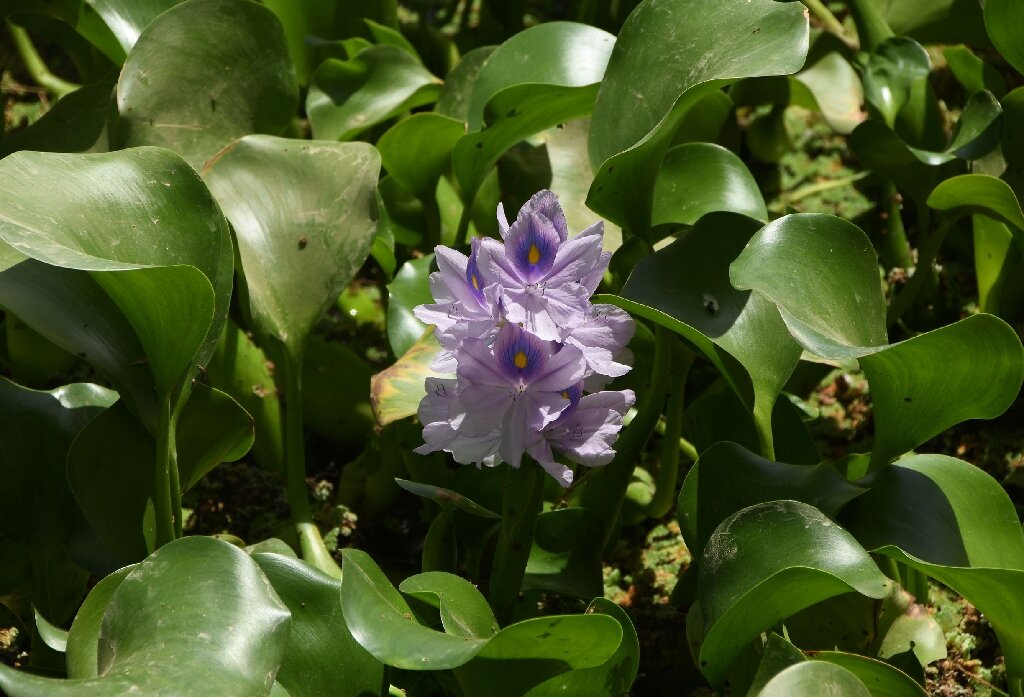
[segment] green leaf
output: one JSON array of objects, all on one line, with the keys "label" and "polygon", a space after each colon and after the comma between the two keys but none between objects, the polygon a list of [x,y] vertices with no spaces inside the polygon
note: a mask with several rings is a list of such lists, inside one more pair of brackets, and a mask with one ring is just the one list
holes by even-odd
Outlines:
[{"label": "green leaf", "polygon": [[774,632],[770,632],[763,648],[763,653],[753,678],[747,692],[750,697],[756,697],[771,678],[790,666],[801,663],[807,660],[801,650]]},{"label": "green leaf", "polygon": [[881,43],[868,58],[863,77],[864,96],[869,107],[873,107],[890,129],[895,128],[897,117],[910,98],[914,83],[922,78],[926,78],[931,70],[931,62],[927,53],[919,43],[907,37],[890,37]]},{"label": "green leaf", "polygon": [[428,328],[414,316],[413,309],[418,305],[434,302],[429,281],[429,277],[434,259],[433,253],[407,261],[399,270],[394,279],[388,286],[387,330],[389,343],[395,356],[402,356],[421,338]]},{"label": "green leaf", "polygon": [[402,593],[416,598],[437,609],[445,632],[449,635],[471,639],[489,639],[499,632],[498,624],[486,600],[472,583],[456,575],[442,572],[426,572],[409,577],[400,584],[399,589]]},{"label": "green leaf", "polygon": [[443,670],[463,665],[488,644],[487,640],[442,633],[423,626],[416,621],[409,605],[367,554],[356,549],[344,549],[343,554],[343,576],[341,592],[343,612],[353,637],[371,654],[384,664],[408,670]]},{"label": "green leaf", "polygon": [[760,295],[734,289],[728,277],[728,265],[736,258],[758,228],[759,223],[738,215],[721,213],[703,217],[696,226],[670,245],[639,262],[622,289],[622,299],[602,298],[675,331],[689,340],[715,364],[754,415],[763,447],[770,444],[772,407],[798,361],[800,351],[774,306]]},{"label": "green leaf", "polygon": [[478,504],[469,498],[452,490],[428,484],[396,478],[395,482],[403,489],[415,495],[435,501],[443,507],[451,507],[478,517],[501,520],[500,515]]},{"label": "green leaf", "polygon": [[[732,81],[745,77],[794,73],[802,67],[808,47],[808,21],[799,5],[760,0],[742,3],[721,3],[710,6],[700,0],[680,0],[668,4],[647,0],[636,7],[622,27],[595,105],[590,135],[590,160],[600,167],[586,202],[594,211],[636,234],[645,235],[650,225],[651,205],[659,164],[687,110],[707,94]],[[667,53],[665,46],[677,47]]]},{"label": "green leaf", "polygon": [[[978,289],[978,305],[980,311],[1001,316],[1012,316],[1005,308],[1007,294],[1012,295],[1012,280],[1020,276],[1014,270],[1014,265],[1020,263],[1022,250],[1014,246],[1014,236],[1008,226],[985,215],[972,216],[975,266]],[[1011,296],[1010,303],[1015,301]]]},{"label": "green leaf", "polygon": [[587,608],[587,614],[606,614],[617,620],[622,628],[623,638],[615,653],[599,666],[574,670],[541,683],[528,692],[525,697],[544,697],[560,695],[586,695],[590,697],[618,697],[627,694],[635,679],[639,664],[639,642],[628,614],[619,606],[605,598],[597,597]]},{"label": "green leaf", "polygon": [[850,534],[812,506],[794,501],[776,501],[752,506],[729,516],[712,534],[701,560],[699,581],[700,599],[706,631],[699,655],[701,670],[713,685],[720,685],[747,643],[784,618],[825,599],[852,591],[877,599],[885,596],[890,582],[877,568],[868,554]]},{"label": "green leaf", "polygon": [[350,140],[367,129],[413,108],[436,102],[440,89],[440,82],[417,59],[398,47],[387,45],[375,45],[365,49],[349,61],[330,58],[321,63],[312,76],[306,100],[306,108],[314,138],[325,140]]},{"label": "green leaf", "polygon": [[585,615],[565,615],[533,618],[505,627],[487,643],[474,658],[454,671],[464,694],[500,697],[519,697],[546,681],[559,676],[571,677],[572,671],[597,668],[613,657],[623,640],[624,630],[616,617],[596,613]]},{"label": "green leaf", "polygon": [[467,122],[470,131],[479,131],[485,122],[485,108],[492,98],[504,89],[525,83],[555,85],[566,87],[582,87],[600,82],[602,78],[615,42],[615,36],[593,26],[571,22],[546,22],[517,33],[498,47],[487,59],[476,76],[468,105]]},{"label": "green leaf", "polygon": [[889,179],[902,191],[906,192],[916,201],[923,202],[938,183],[948,176],[959,173],[963,168],[952,158],[943,154],[935,154],[910,148],[897,134],[880,121],[869,118],[858,126],[850,136],[850,145],[865,166]]},{"label": "green leaf", "polygon": [[951,215],[981,214],[1008,225],[1018,231],[1018,236],[1024,233],[1024,214],[1014,192],[1006,182],[993,176],[982,174],[965,174],[945,180],[934,189],[928,199],[928,206]]},{"label": "green leaf", "polygon": [[862,108],[864,93],[860,77],[839,51],[830,51],[817,61],[797,74],[793,78],[809,90],[816,104],[833,130],[841,134],[849,134],[866,116]]},{"label": "green leaf", "polygon": [[469,103],[477,76],[492,53],[496,50],[497,46],[481,46],[465,53],[451,72],[447,75],[435,107],[435,111],[440,114],[464,122],[468,122]]},{"label": "green leaf", "polygon": [[376,145],[380,153],[384,169],[408,190],[424,201],[433,197],[439,178],[450,168],[452,151],[456,142],[465,132],[465,124],[458,120],[436,113],[418,113],[400,121],[381,136]]},{"label": "green leaf", "polygon": [[997,49],[1002,55],[1019,73],[1024,74],[1024,9],[1019,3],[1012,0],[993,0],[984,4],[984,22],[990,38]]},{"label": "green leaf", "polygon": [[[276,133],[282,131],[296,112],[298,88],[281,25],[271,11],[256,3],[243,0],[188,0],[167,10],[145,28],[125,61],[118,84],[119,140],[122,146],[159,145],[177,151],[196,169],[230,142],[250,133]],[[194,50],[182,51],[181,46],[192,46]]]},{"label": "green leaf", "polygon": [[295,355],[299,354],[309,332],[366,260],[376,229],[375,188],[380,162],[374,147],[364,143],[345,144],[301,141],[265,136],[248,136],[233,143],[208,165],[203,175],[234,228],[245,282],[245,291],[255,330],[261,335],[273,337]]},{"label": "green leaf", "polygon": [[[885,302],[877,269],[877,257],[869,239],[857,226],[837,217],[819,214],[796,214],[782,217],[761,228],[730,266],[730,280],[736,288],[754,290],[776,304],[794,337],[807,349],[824,357],[832,357],[844,347],[873,347],[887,344],[885,324]],[[818,271],[823,268],[831,270],[827,285]]]},{"label": "green leaf", "polygon": [[378,694],[384,681],[384,667],[358,644],[349,631],[342,611],[340,582],[296,559],[277,554],[257,553],[252,557],[266,576],[278,596],[291,613],[291,630],[286,651],[276,678],[292,697],[313,697],[330,694],[340,697],[361,697],[368,694]]},{"label": "green leaf", "polygon": [[943,49],[943,54],[951,70],[956,78],[969,94],[973,94],[985,90],[993,93],[995,97],[1000,98],[1006,93],[1006,82],[1000,73],[993,67],[976,56],[968,46],[960,45],[948,46]]},{"label": "green leaf", "polygon": [[[252,453],[256,461],[265,469],[281,471],[284,463],[281,422],[281,411],[273,378],[268,369],[266,356],[230,318],[226,323],[222,337],[206,366],[208,375],[213,386],[231,396],[253,419],[255,432]],[[307,380],[307,387],[313,386]]]},{"label": "green leaf", "polygon": [[395,421],[416,414],[420,403],[425,393],[425,377],[438,376],[430,367],[441,348],[432,331],[429,331],[393,364],[383,371],[374,375],[371,379],[371,403],[378,425],[384,426]]},{"label": "green leaf", "polygon": [[835,694],[847,697],[874,697],[858,677],[846,669],[828,662],[808,661],[793,665],[785,669],[774,677],[757,693],[756,697],[788,697],[805,694]]},{"label": "green leaf", "polygon": [[372,370],[365,360],[345,344],[326,339],[315,334],[310,336],[305,345],[302,393],[304,419],[307,428],[328,441],[353,452],[361,450],[374,426],[374,418],[370,404],[370,384]]},{"label": "green leaf", "polygon": [[109,28],[125,55],[129,53],[146,27],[163,12],[180,3],[183,0],[91,0],[89,5]]},{"label": "green leaf", "polygon": [[912,611],[897,617],[883,638],[878,653],[880,658],[889,659],[896,655],[912,652],[922,666],[947,658],[947,650],[945,636],[940,625],[936,621],[921,605],[913,605]]},{"label": "green leaf", "polygon": [[1019,591],[1024,579],[1024,533],[1011,501],[996,481],[969,463],[942,455],[916,455],[901,460],[879,473],[870,491],[850,505],[842,514],[842,520],[863,544],[921,571],[963,595],[984,614],[995,630],[1005,656],[1010,679],[1019,679],[1024,673],[1024,606]]},{"label": "green leaf", "polygon": [[716,211],[730,211],[764,222],[768,222],[768,213],[757,183],[740,158],[724,147],[711,143],[688,143],[669,149],[665,154],[655,185],[651,225],[658,225],[670,223],[693,225],[704,215]]},{"label": "green leaf", "polygon": [[690,549],[698,554],[704,550],[713,531],[727,518],[737,511],[752,505],[781,499],[799,501],[811,505],[833,518],[843,506],[864,492],[864,488],[848,481],[829,463],[812,466],[786,464],[765,459],[733,443],[720,442],[707,449],[689,471],[680,490],[678,512],[680,527]]},{"label": "green leaf", "polygon": [[860,358],[860,363],[870,383],[875,422],[875,439],[871,465],[875,467],[918,446],[952,426],[968,419],[989,419],[997,417],[1010,407],[1024,382],[1024,350],[1018,337],[1011,327],[992,315],[974,315],[955,323],[912,338]]},{"label": "green leaf", "polygon": [[340,38],[341,34],[332,31],[336,3],[313,0],[263,0],[263,4],[276,15],[282,26],[299,84],[304,86],[308,84],[310,77],[322,58],[319,47],[306,39],[310,36]]},{"label": "green leaf", "polygon": [[189,537],[170,543],[131,570],[115,590],[104,613],[102,631],[98,641],[98,677],[62,681],[45,678],[0,666],[0,687],[13,697],[113,696],[131,693],[183,695],[236,694],[267,695],[288,644],[289,614],[249,555],[228,544],[204,537]]},{"label": "green leaf", "polygon": [[538,515],[534,537],[522,585],[523,590],[535,589],[584,599],[602,595],[602,589],[600,521],[592,510],[574,507],[543,512]]},{"label": "green leaf", "polygon": [[886,662],[865,656],[837,651],[823,651],[812,655],[813,659],[846,669],[860,680],[867,689],[871,697],[924,697],[926,693],[922,687],[906,674]]},{"label": "green leaf", "polygon": [[104,613],[112,597],[124,579],[136,566],[130,565],[115,571],[102,579],[92,588],[79,609],[68,633],[66,652],[66,664],[68,677],[74,679],[95,678],[98,674],[98,662],[99,640]]},{"label": "green leaf", "polygon": [[17,151],[26,150],[57,152],[105,152],[108,148],[108,120],[114,107],[114,87],[112,80],[84,86],[63,97],[37,121],[25,129],[6,135],[0,147],[0,157]]},{"label": "green leaf", "polygon": [[182,492],[192,488],[204,476],[221,462],[234,462],[249,452],[254,440],[254,430],[253,419],[231,396],[207,385],[197,384],[179,417],[177,428],[178,449],[177,454],[179,473]]},{"label": "green leaf", "polygon": [[[0,201],[4,214],[0,227],[0,239],[25,254],[49,265],[21,263],[0,275],[0,302],[40,333],[69,352],[85,357],[107,375],[148,425],[155,419],[153,387],[161,398],[187,392],[193,372],[211,355],[224,323],[231,290],[233,257],[227,223],[206,187],[191,168],[174,153],[155,148],[140,148],[107,154],[16,153],[0,162],[0,175],[9,182]],[[38,294],[40,282],[53,288],[46,296]]]}]

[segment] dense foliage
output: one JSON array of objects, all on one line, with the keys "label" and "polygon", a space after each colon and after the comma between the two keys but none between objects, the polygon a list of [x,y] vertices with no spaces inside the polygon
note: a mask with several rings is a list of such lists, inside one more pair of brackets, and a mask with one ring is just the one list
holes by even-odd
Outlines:
[{"label": "dense foliage", "polygon": [[[96,695],[493,696],[672,694],[923,696],[948,651],[935,598],[963,597],[995,633],[984,689],[1024,697],[1024,541],[1019,506],[991,474],[934,446],[953,426],[1017,409],[1024,373],[1024,211],[1024,5],[1017,0],[714,0],[532,2],[521,0],[2,0],[6,28],[5,135],[0,144],[0,630],[0,693],[16,697]],[[676,524],[690,560],[672,580],[675,650],[650,663],[644,625],[605,594],[602,574],[636,528]],[[821,386],[856,382],[870,417],[861,439],[823,449]],[[798,186],[783,179],[798,156],[836,171]],[[808,151],[810,139],[837,144],[839,159]],[[637,682],[639,668],[687,679]]]}]

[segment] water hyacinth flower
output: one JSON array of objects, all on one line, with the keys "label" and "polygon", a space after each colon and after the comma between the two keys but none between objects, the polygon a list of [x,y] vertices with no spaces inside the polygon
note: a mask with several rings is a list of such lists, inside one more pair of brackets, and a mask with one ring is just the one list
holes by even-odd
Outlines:
[{"label": "water hyacinth flower", "polygon": [[457,462],[493,466],[503,461],[517,468],[527,453],[564,486],[571,484],[574,472],[555,458],[557,453],[582,466],[605,466],[614,456],[614,446],[625,413],[635,400],[632,391],[595,391],[631,369],[625,361],[635,325],[628,313],[610,305],[593,305],[590,301],[606,269],[610,255],[602,251],[603,226],[600,222],[572,237],[555,194],[541,190],[526,203],[510,226],[500,205],[497,217],[503,240],[474,239],[469,256],[439,245],[435,250],[439,270],[429,277],[435,302],[415,308],[415,317],[433,326],[442,350],[432,367],[455,378],[430,378],[418,411],[425,442],[415,452],[449,451]]}]

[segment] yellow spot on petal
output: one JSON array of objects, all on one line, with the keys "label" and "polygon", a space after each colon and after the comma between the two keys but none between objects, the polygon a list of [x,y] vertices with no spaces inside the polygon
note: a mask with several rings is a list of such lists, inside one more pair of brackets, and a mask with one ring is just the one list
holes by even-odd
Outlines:
[{"label": "yellow spot on petal", "polygon": [[569,394],[567,390],[565,390],[560,393],[563,398],[569,400],[570,398]]},{"label": "yellow spot on petal", "polygon": [[474,274],[471,277],[472,284],[475,290],[480,290],[479,281],[478,277]]},{"label": "yellow spot on petal", "polygon": [[526,354],[522,350],[514,355],[514,363],[518,369],[523,369],[527,366],[528,362]]},{"label": "yellow spot on petal", "polygon": [[541,253],[536,244],[531,244],[530,248],[528,251],[528,261],[531,265],[535,265],[540,261]]}]

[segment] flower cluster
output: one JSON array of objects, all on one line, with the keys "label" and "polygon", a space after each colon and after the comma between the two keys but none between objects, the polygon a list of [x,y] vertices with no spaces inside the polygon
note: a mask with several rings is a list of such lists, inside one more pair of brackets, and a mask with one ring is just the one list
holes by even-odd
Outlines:
[{"label": "flower cluster", "polygon": [[540,191],[523,206],[512,226],[508,224],[502,206],[497,209],[502,240],[474,238],[469,257],[442,245],[435,248],[438,270],[429,277],[435,303],[418,306],[414,312],[421,321],[433,325],[442,349],[433,366],[440,373],[454,374],[455,378],[429,378],[419,412],[425,443],[416,452],[448,451],[458,462],[494,465],[504,461],[517,468],[526,452],[565,487],[572,483],[573,471],[555,460],[555,451],[584,466],[606,465],[614,455],[613,444],[622,425],[622,417],[635,400],[632,391],[601,391],[610,380],[629,371],[626,346],[635,330],[632,318],[618,307],[590,303],[611,256],[602,251],[603,224],[599,222],[571,238],[557,197],[549,191]]}]

